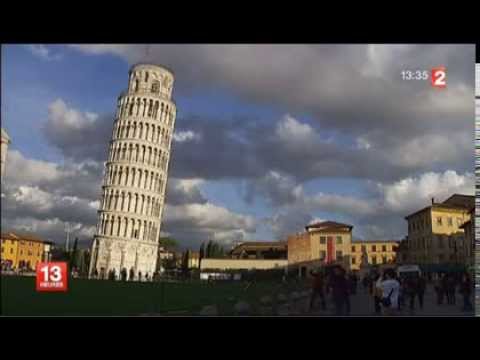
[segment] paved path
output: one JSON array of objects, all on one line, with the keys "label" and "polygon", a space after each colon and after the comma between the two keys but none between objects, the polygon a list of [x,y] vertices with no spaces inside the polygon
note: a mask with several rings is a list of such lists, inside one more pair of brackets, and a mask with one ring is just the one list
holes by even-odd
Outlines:
[{"label": "paved path", "polygon": [[[461,295],[457,293],[456,300],[456,305],[436,305],[436,296],[432,286],[428,286],[425,294],[423,311],[418,308],[418,301],[416,298],[415,309],[412,314],[408,308],[408,301],[406,308],[400,314],[404,316],[473,316],[475,311],[463,312],[461,309],[463,305],[463,299]],[[367,293],[360,287],[358,293],[351,296],[351,316],[375,316],[374,309],[374,304],[373,297]],[[330,298],[327,298],[327,310],[325,311],[320,310],[320,302],[318,301],[315,309],[311,312],[304,313],[304,315],[320,316],[330,316],[334,315],[334,307]],[[304,305],[305,307],[309,300],[304,300]]]}]

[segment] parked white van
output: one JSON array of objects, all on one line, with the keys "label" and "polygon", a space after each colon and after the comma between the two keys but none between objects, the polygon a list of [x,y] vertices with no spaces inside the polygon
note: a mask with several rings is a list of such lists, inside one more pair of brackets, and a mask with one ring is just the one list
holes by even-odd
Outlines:
[{"label": "parked white van", "polygon": [[400,277],[416,275],[419,276],[421,275],[421,270],[419,266],[417,265],[402,265],[397,267],[397,275]]}]

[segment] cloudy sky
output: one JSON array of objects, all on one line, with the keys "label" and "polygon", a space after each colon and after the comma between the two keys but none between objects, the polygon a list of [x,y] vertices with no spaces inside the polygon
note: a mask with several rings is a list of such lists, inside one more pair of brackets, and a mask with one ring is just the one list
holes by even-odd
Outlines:
[{"label": "cloudy sky", "polygon": [[[178,109],[162,233],[178,238],[184,247],[198,247],[201,242],[210,238],[226,244],[241,240],[275,240],[302,229],[309,222],[326,219],[350,223],[357,239],[400,239],[406,235],[405,215],[427,205],[434,196],[439,202],[453,193],[474,194],[474,45],[152,45],[147,59],[144,45],[2,45],[1,110],[2,125],[13,139],[8,152],[6,175],[2,188],[2,231],[9,229],[28,230],[57,242],[64,242],[65,223],[70,223],[76,236],[85,244],[90,242],[95,228],[103,168],[112,128],[117,95],[127,87],[128,69],[134,63],[146,60],[167,66],[175,72],[174,97]],[[429,81],[401,80],[401,70],[427,70],[440,65],[447,66],[447,89],[432,89]]]}]

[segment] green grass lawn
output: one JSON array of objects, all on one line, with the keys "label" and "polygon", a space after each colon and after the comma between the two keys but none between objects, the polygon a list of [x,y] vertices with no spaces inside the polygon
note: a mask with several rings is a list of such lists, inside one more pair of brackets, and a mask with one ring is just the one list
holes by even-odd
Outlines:
[{"label": "green grass lawn", "polygon": [[188,314],[194,315],[205,305],[217,305],[221,315],[231,315],[234,303],[240,299],[249,302],[255,309],[261,296],[266,295],[274,295],[278,292],[287,290],[279,290],[279,283],[267,282],[258,283],[246,290],[244,282],[218,282],[212,285],[200,281],[185,283],[144,283],[75,279],[70,280],[68,293],[38,293],[35,289],[35,277],[1,276],[1,314],[16,316],[57,316],[72,315],[111,316],[138,315],[151,313],[162,314],[186,310]]}]

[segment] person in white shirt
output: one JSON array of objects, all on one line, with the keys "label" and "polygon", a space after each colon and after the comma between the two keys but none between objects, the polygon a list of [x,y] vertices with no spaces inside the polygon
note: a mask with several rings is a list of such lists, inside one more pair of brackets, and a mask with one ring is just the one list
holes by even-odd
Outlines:
[{"label": "person in white shirt", "polygon": [[398,308],[398,301],[400,288],[400,284],[395,277],[395,273],[393,269],[389,269],[385,271],[385,272],[380,286],[382,290],[382,306],[386,315],[395,315]]}]

